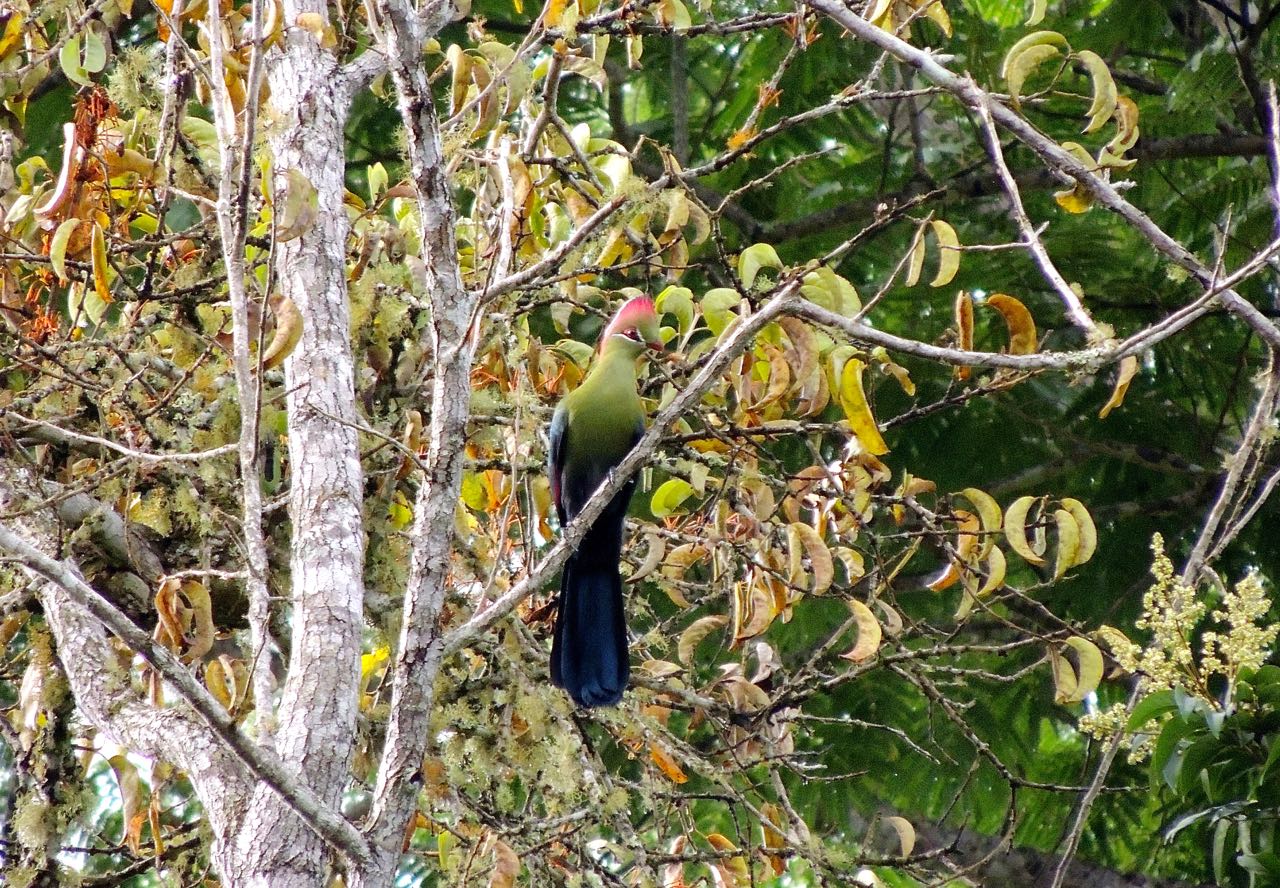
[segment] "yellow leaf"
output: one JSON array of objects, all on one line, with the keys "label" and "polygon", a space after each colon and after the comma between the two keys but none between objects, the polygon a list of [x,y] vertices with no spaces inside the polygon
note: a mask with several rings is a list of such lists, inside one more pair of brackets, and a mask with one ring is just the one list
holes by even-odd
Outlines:
[{"label": "yellow leaf", "polygon": [[723,615],[713,615],[700,618],[686,628],[680,635],[677,646],[677,658],[682,664],[689,665],[700,642],[712,632],[728,624],[728,618]]},{"label": "yellow leaf", "polygon": [[786,822],[785,815],[780,806],[772,803],[766,803],[760,806],[762,817],[760,823],[762,834],[762,842],[766,852],[766,857],[775,876],[780,876],[786,871],[786,862],[782,856],[767,853],[768,851],[781,849],[786,846],[785,837],[781,831],[781,825]]},{"label": "yellow leaf", "polygon": [[909,287],[916,285],[919,281],[922,271],[926,253],[924,235],[924,227],[922,224],[916,231],[910,247],[910,257],[908,262],[904,284]]},{"label": "yellow leaf", "polygon": [[925,9],[926,16],[937,24],[946,37],[950,38],[953,33],[952,25],[950,17],[943,5],[942,0],[925,0],[929,4]]},{"label": "yellow leaf", "polygon": [[[714,862],[713,871],[717,876],[717,888],[745,888],[750,882],[750,874],[746,859],[740,855],[728,858],[721,858]],[[715,850],[723,852],[729,852],[738,850],[735,844],[726,837],[718,833],[709,833],[706,838]]]},{"label": "yellow leaf", "polygon": [[985,597],[1004,585],[1007,568],[1007,563],[1003,551],[998,547],[993,546],[987,558],[986,565],[987,578],[976,594],[980,598]]},{"label": "yellow leaf", "polygon": [[1117,89],[1106,62],[1095,53],[1089,50],[1082,50],[1075,55],[1086,67],[1091,76],[1093,91],[1093,101],[1085,115],[1090,119],[1083,132],[1090,133],[1099,129],[1111,118],[1117,107]]},{"label": "yellow leaf", "polygon": [[1092,518],[1086,507],[1079,500],[1071,498],[1065,498],[1061,500],[1061,507],[1071,514],[1079,530],[1079,548],[1073,565],[1080,565],[1090,561],[1096,550],[1098,540],[1096,527]]},{"label": "yellow leaf", "polygon": [[312,35],[321,47],[327,49],[335,47],[337,43],[336,32],[323,14],[316,12],[302,12],[295,18],[295,23],[298,27]]},{"label": "yellow leaf", "polygon": [[109,281],[110,270],[107,257],[104,232],[101,226],[95,222],[92,227],[91,246],[92,267],[94,286],[98,296],[105,303],[109,304],[113,301],[111,295]]},{"label": "yellow leaf", "polygon": [[219,660],[215,659],[208,662],[205,666],[204,675],[206,687],[224,708],[230,711],[233,700],[232,690],[227,681],[229,677],[225,672],[223,666]]},{"label": "yellow leaf", "polygon": [[1054,193],[1055,200],[1062,209],[1073,214],[1081,214],[1089,210],[1093,205],[1094,199],[1091,193],[1078,183],[1073,188],[1060,191]]},{"label": "yellow leaf", "polygon": [[66,264],[66,254],[71,237],[81,223],[79,219],[72,218],[64,221],[59,225],[50,241],[49,254],[51,265],[61,282],[67,283],[69,279]]},{"label": "yellow leaf", "polygon": [[1038,498],[1028,495],[1016,499],[1005,511],[1004,528],[1006,539],[1013,550],[1025,560],[1036,565],[1044,565],[1044,559],[1033,551],[1026,535],[1026,523],[1030,509],[1038,502]]},{"label": "yellow leaf", "polygon": [[1079,527],[1071,513],[1064,509],[1057,509],[1054,514],[1054,518],[1057,532],[1057,550],[1053,575],[1053,579],[1060,579],[1076,562],[1080,547],[1080,532]]},{"label": "yellow leaf", "polygon": [[1003,294],[993,294],[987,298],[987,304],[999,311],[1003,317],[1010,335],[1009,353],[1016,355],[1033,354],[1037,349],[1037,335],[1034,321],[1030,313],[1022,302],[1014,297]]},{"label": "yellow leaf", "polygon": [[674,758],[670,754],[654,743],[649,743],[650,757],[666,777],[676,784],[683,784],[687,782],[688,778]]},{"label": "yellow leaf", "polygon": [[262,362],[263,369],[272,369],[279,366],[292,352],[300,340],[303,332],[303,322],[301,313],[291,299],[287,296],[281,294],[271,298],[271,307],[275,316],[276,325],[272,339],[263,355]]},{"label": "yellow leaf", "polygon": [[23,35],[23,26],[26,20],[22,13],[16,10],[10,12],[3,33],[0,37],[0,60],[4,59],[21,40]]},{"label": "yellow leaf", "polygon": [[876,456],[883,455],[889,451],[880,432],[867,402],[862,382],[862,371],[865,365],[861,360],[850,358],[842,368],[839,388],[840,402],[852,431],[865,451]]},{"label": "yellow leaf", "polygon": [[823,539],[813,527],[803,522],[796,522],[788,525],[788,539],[793,569],[791,582],[798,585],[801,571],[793,568],[799,566],[801,551],[809,557],[813,583],[809,591],[813,594],[820,595],[826,592],[834,579],[834,566],[831,553]]},{"label": "yellow leaf", "polygon": [[1106,147],[1117,156],[1122,155],[1136,143],[1140,133],[1138,124],[1139,118],[1139,108],[1133,100],[1125,96],[1120,96],[1117,100],[1114,115],[1116,123],[1116,134]]},{"label": "yellow leaf", "polygon": [[959,242],[953,227],[947,222],[935,219],[930,222],[939,246],[939,266],[935,276],[929,285],[936,288],[944,286],[953,280],[959,268],[960,258]]},{"label": "yellow leaf", "polygon": [[682,478],[670,478],[657,488],[651,498],[650,509],[653,515],[658,518],[664,518],[674,513],[686,499],[694,493],[694,487]]},{"label": "yellow leaf", "polygon": [[983,534],[982,544],[977,557],[985,560],[994,545],[995,534],[999,533],[1002,527],[1002,512],[996,500],[984,491],[973,486],[960,490],[960,494],[967,498],[976,509],[981,522]]},{"label": "yellow leaf", "polygon": [[1004,79],[1008,79],[1010,67],[1020,54],[1029,48],[1040,45],[1051,45],[1069,49],[1069,44],[1064,36],[1056,32],[1046,30],[1042,30],[1028,34],[1018,40],[1009,50],[1003,60],[1000,75]]},{"label": "yellow leaf", "polygon": [[1096,690],[1103,676],[1104,664],[1101,652],[1092,642],[1082,637],[1074,636],[1067,639],[1063,648],[1052,656],[1051,663],[1053,667],[1056,687],[1055,702],[1059,704],[1079,703]]},{"label": "yellow leaf", "polygon": [[961,578],[970,562],[974,550],[978,545],[981,526],[979,517],[967,511],[956,509],[955,514],[958,521],[957,538],[955,546],[955,555],[945,569],[933,580],[926,584],[931,591],[942,591],[950,587]]},{"label": "yellow leaf", "polygon": [[1007,85],[1014,108],[1020,107],[1022,88],[1027,78],[1039,68],[1044,62],[1061,57],[1061,51],[1055,46],[1047,42],[1027,47],[1015,56],[1007,57]]},{"label": "yellow leaf", "polygon": [[1102,407],[1099,413],[1099,418],[1106,418],[1114,409],[1122,404],[1130,384],[1138,369],[1138,362],[1136,356],[1128,356],[1121,361],[1116,382],[1111,396],[1107,403]]},{"label": "yellow leaf", "polygon": [[1042,22],[1047,10],[1047,0],[1032,0],[1031,11],[1025,23],[1027,27],[1034,27]]},{"label": "yellow leaf", "polygon": [[861,662],[873,656],[878,650],[882,641],[882,632],[880,624],[870,609],[862,602],[856,599],[849,599],[847,604],[854,617],[857,630],[857,639],[854,647],[839,656],[852,662]]}]

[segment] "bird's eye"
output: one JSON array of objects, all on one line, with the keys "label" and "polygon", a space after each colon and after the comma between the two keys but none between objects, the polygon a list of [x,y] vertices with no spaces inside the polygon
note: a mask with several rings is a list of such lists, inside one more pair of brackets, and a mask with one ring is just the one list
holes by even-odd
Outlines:
[{"label": "bird's eye", "polygon": [[634,328],[628,328],[623,331],[623,335],[635,342],[641,342],[641,337],[639,331]]}]

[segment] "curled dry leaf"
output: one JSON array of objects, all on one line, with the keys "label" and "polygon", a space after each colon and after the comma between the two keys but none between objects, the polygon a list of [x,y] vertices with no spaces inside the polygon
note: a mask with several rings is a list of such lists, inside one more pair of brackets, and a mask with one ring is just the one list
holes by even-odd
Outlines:
[{"label": "curled dry leaf", "polygon": [[916,231],[910,247],[908,263],[906,269],[904,283],[907,287],[915,286],[919,281],[922,272],[926,253],[923,223]]},{"label": "curled dry leaf", "polygon": [[1080,546],[1080,532],[1079,527],[1071,512],[1064,509],[1057,509],[1054,513],[1054,520],[1057,533],[1057,547],[1053,575],[1054,580],[1061,578],[1077,562]]},{"label": "curled dry leaf", "polygon": [[1083,132],[1090,133],[1100,129],[1112,116],[1116,109],[1118,97],[1116,86],[1106,62],[1094,52],[1089,50],[1083,50],[1075,54],[1076,58],[1086,67],[1092,80],[1093,94],[1092,103],[1085,115],[1090,119]]},{"label": "curled dry leaf", "polygon": [[974,557],[974,552],[979,544],[982,526],[979,517],[965,510],[956,509],[954,514],[958,522],[957,537],[955,547],[955,555],[938,577],[928,583],[927,587],[933,591],[942,591],[950,587],[964,575]]},{"label": "curled dry leaf", "polygon": [[930,223],[938,243],[939,249],[939,266],[930,286],[935,288],[945,286],[953,280],[959,268],[961,253],[958,238],[954,229],[950,224],[942,220],[935,219]]},{"label": "curled dry leaf", "polygon": [[700,618],[688,626],[680,635],[677,646],[677,657],[680,663],[687,665],[691,663],[697,646],[712,632],[727,625],[728,617],[724,615],[712,615]]},{"label": "curled dry leaf", "polygon": [[839,656],[843,659],[858,663],[870,658],[878,651],[882,641],[882,632],[880,624],[870,609],[860,600],[850,599],[847,603],[854,618],[857,631],[857,639],[854,647]]},{"label": "curled dry leaf", "polygon": [[889,449],[885,443],[867,401],[862,381],[862,371],[865,365],[861,360],[851,358],[845,362],[841,372],[839,391],[840,402],[852,431],[865,451],[877,456],[887,453]]},{"label": "curled dry leaf", "polygon": [[982,543],[977,556],[980,559],[986,559],[994,545],[995,537],[1002,529],[1002,512],[996,500],[984,491],[975,487],[969,487],[958,492],[963,496],[968,499],[975,508],[980,519],[983,534]]},{"label": "curled dry leaf", "polygon": [[520,861],[514,850],[507,843],[495,838],[493,845],[494,865],[488,883],[488,888],[513,888],[520,871]]},{"label": "curled dry leaf", "polygon": [[906,857],[910,855],[916,842],[916,833],[912,824],[903,817],[894,815],[883,818],[884,822],[893,829],[898,838],[901,856]]},{"label": "curled dry leaf", "polygon": [[275,317],[276,325],[272,339],[262,357],[262,365],[264,369],[273,369],[281,365],[296,347],[301,338],[303,330],[303,319],[300,311],[287,295],[272,296],[271,305]]},{"label": "curled dry leaf", "polygon": [[[969,293],[962,290],[957,295],[954,305],[954,311],[957,334],[957,347],[963,350],[972,351],[974,346],[974,317],[973,300]],[[962,381],[967,380],[971,373],[971,368],[967,366],[958,366],[955,371],[956,377]]]},{"label": "curled dry leaf", "polygon": [[1065,498],[1061,500],[1061,507],[1071,514],[1074,519],[1079,531],[1079,546],[1074,564],[1080,565],[1090,561],[1096,550],[1098,541],[1096,526],[1086,507],[1079,500],[1072,498]]},{"label": "curled dry leaf", "polygon": [[1113,391],[1109,399],[1099,412],[1099,418],[1105,418],[1116,408],[1120,406],[1123,402],[1130,384],[1138,369],[1138,363],[1136,355],[1123,358],[1120,364],[1116,381]]},{"label": "curled dry leaf", "polygon": [[1037,349],[1037,335],[1034,321],[1029,311],[1021,301],[1012,296],[997,293],[988,297],[987,304],[999,311],[1003,318],[1008,329],[1010,340],[1008,353],[1016,355],[1033,354]]},{"label": "curled dry leaf", "polygon": [[790,562],[790,581],[797,586],[803,575],[802,556],[807,555],[813,582],[809,590],[812,594],[820,595],[826,592],[831,585],[834,578],[834,565],[832,555],[826,544],[816,530],[810,525],[800,522],[794,522],[788,526],[788,538]]},{"label": "curled dry leaf", "polygon": [[1043,565],[1046,560],[1033,550],[1027,538],[1026,522],[1031,508],[1039,502],[1039,498],[1029,495],[1018,498],[1005,510],[1004,529],[1006,539],[1013,551],[1031,564]]},{"label": "curled dry leaf", "polygon": [[1104,666],[1101,651],[1090,641],[1082,637],[1074,636],[1067,639],[1063,646],[1051,652],[1050,659],[1055,687],[1055,702],[1059,704],[1079,703],[1096,690],[1102,678]]},{"label": "curled dry leaf", "polygon": [[651,758],[665,776],[674,783],[679,785],[688,782],[688,778],[676,760],[666,751],[656,744],[651,742],[649,748]]}]

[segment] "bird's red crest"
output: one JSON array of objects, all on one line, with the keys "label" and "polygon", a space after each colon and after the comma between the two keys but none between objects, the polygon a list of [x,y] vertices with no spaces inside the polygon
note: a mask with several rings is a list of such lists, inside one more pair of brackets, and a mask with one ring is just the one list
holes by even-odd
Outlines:
[{"label": "bird's red crest", "polygon": [[649,297],[645,296],[638,296],[627,301],[618,311],[603,332],[600,341],[606,341],[608,337],[630,326],[638,326],[640,321],[657,317],[654,301]]}]

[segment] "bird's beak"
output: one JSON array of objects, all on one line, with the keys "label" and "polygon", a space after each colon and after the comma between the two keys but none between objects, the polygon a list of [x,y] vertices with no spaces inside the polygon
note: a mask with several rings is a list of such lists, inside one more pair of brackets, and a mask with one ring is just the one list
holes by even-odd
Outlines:
[{"label": "bird's beak", "polygon": [[663,352],[665,349],[665,345],[660,340],[655,342],[651,342],[645,343],[650,350],[657,352]]}]

